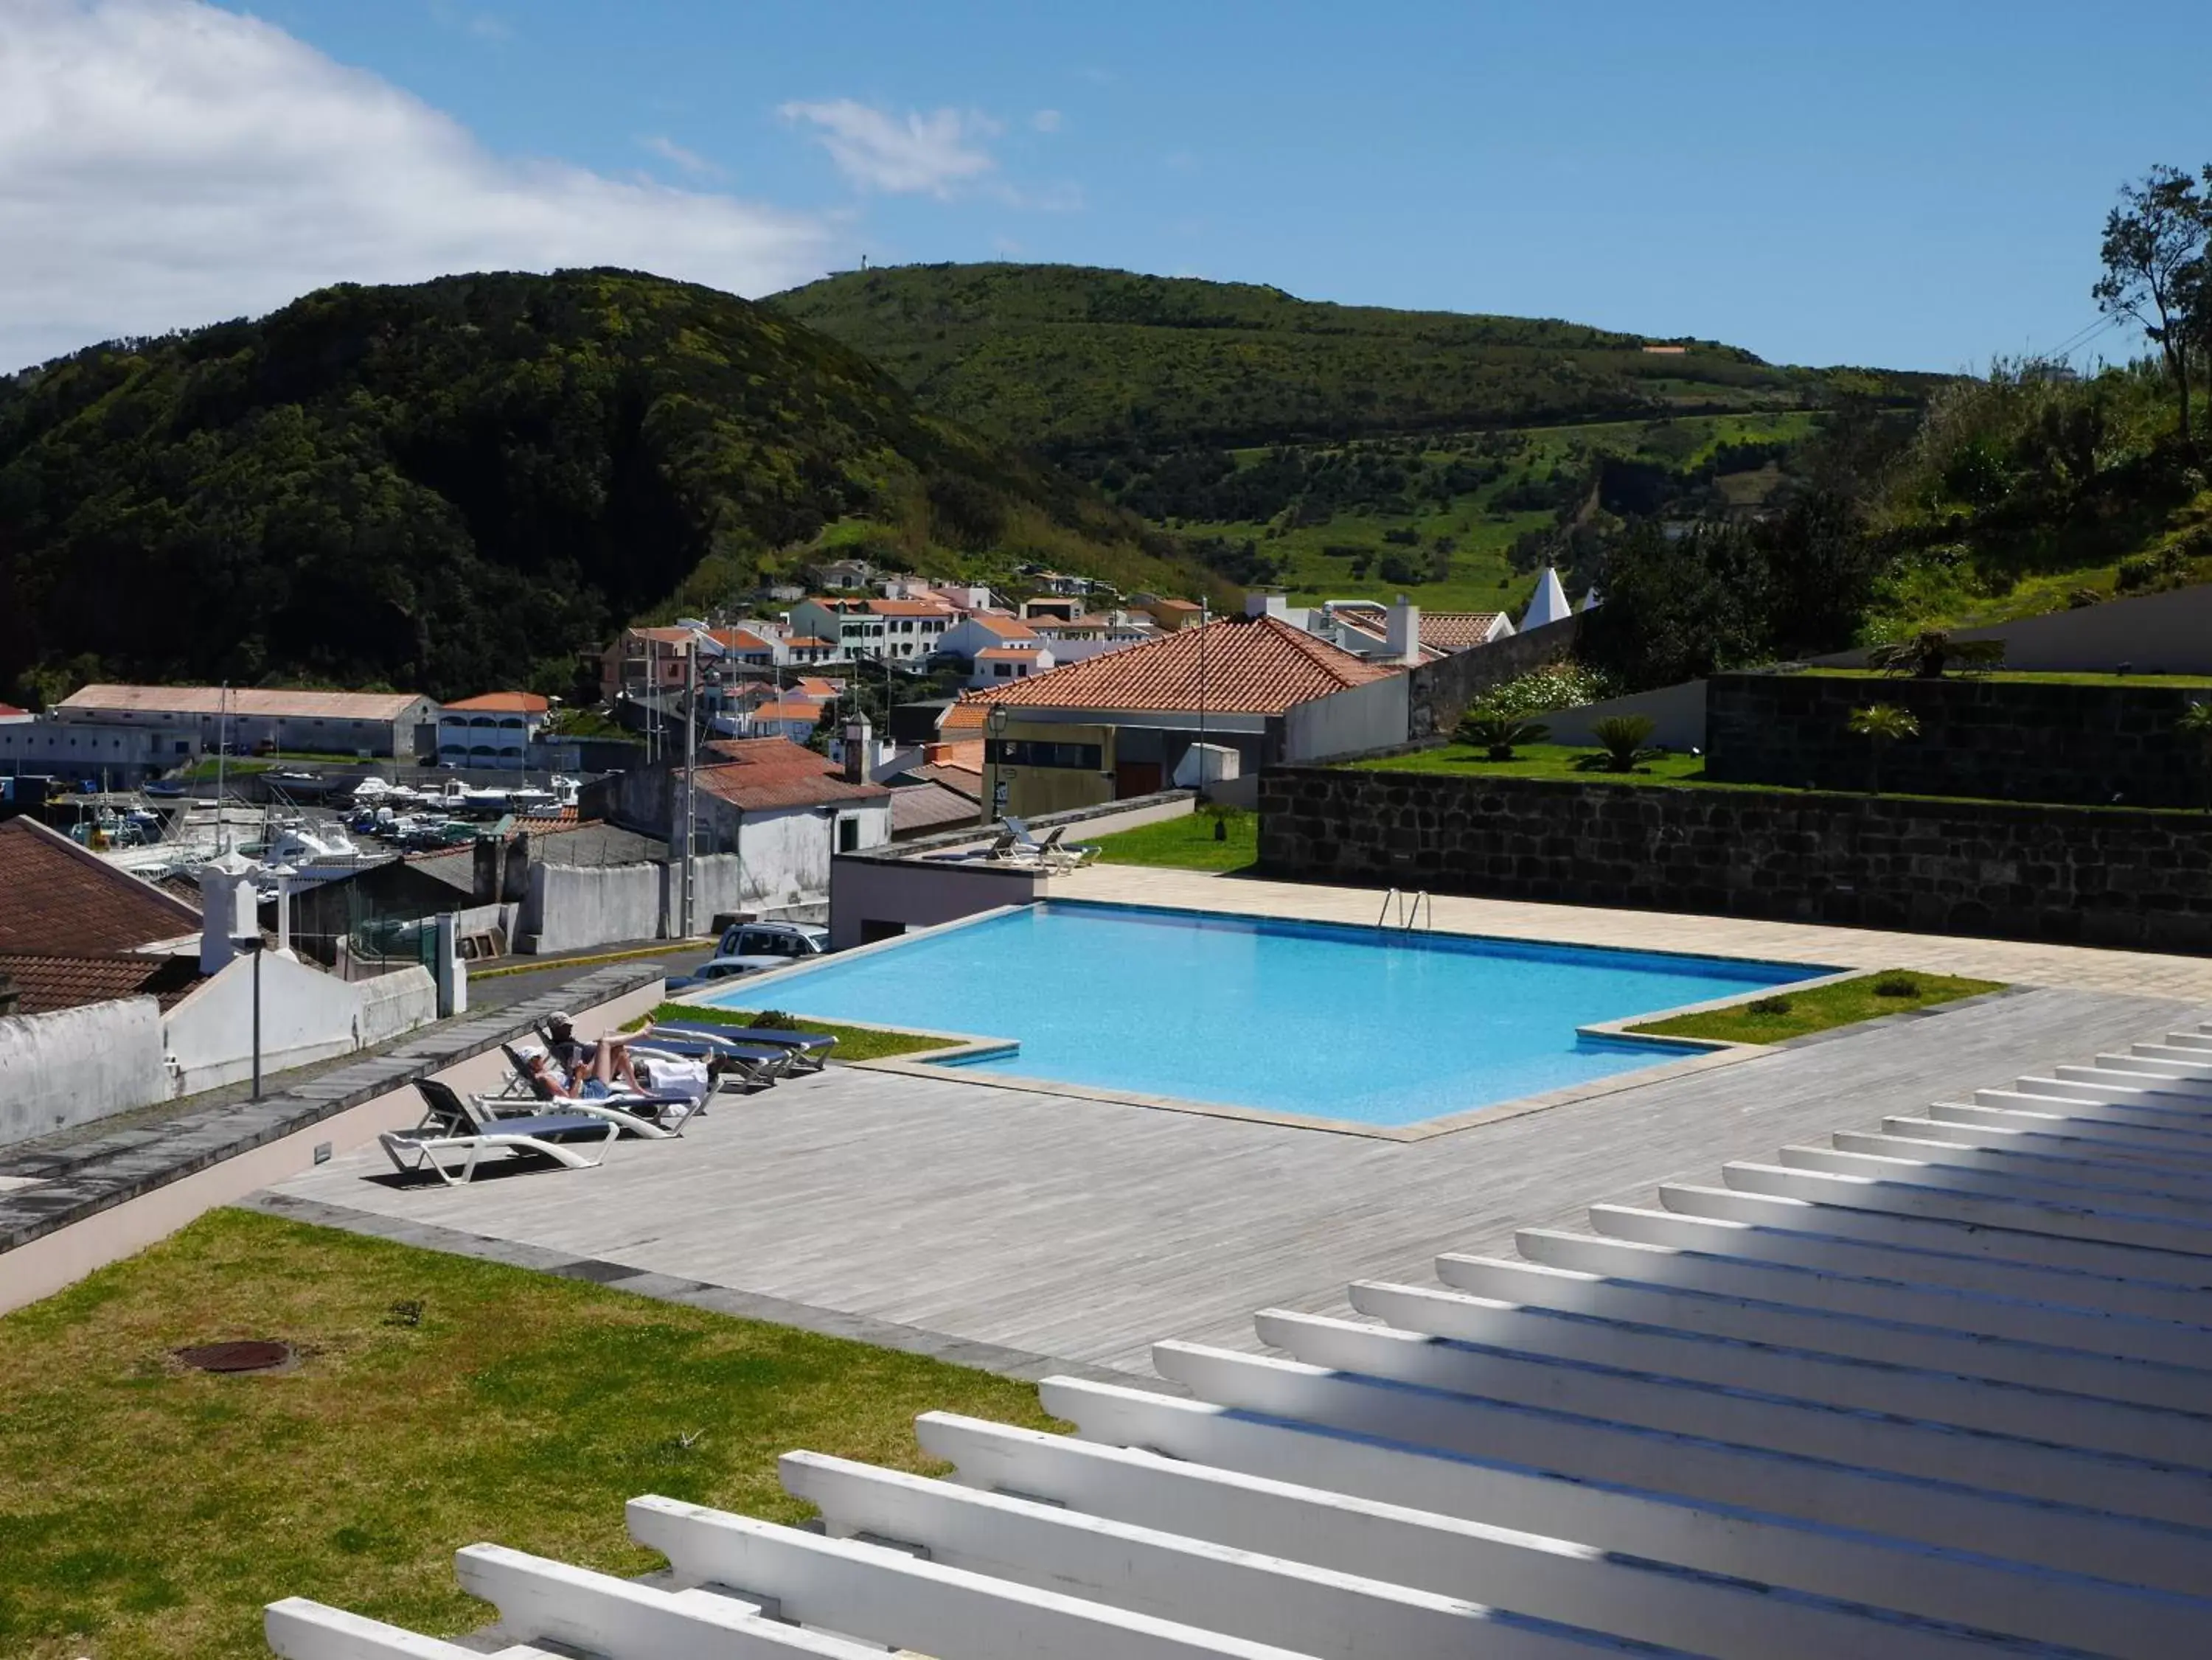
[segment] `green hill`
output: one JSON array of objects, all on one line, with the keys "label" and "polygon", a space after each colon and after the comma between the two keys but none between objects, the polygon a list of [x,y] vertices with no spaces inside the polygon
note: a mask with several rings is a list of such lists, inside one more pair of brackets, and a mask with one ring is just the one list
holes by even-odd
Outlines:
[{"label": "green hill", "polygon": [[[770,304],[873,357],[937,411],[1051,453],[1141,445],[1243,447],[1291,442],[1817,406],[1826,396],[1835,373],[1770,367],[1747,352],[1709,341],[1659,341],[1555,320],[1348,306],[1302,300],[1273,288],[1065,266],[997,264],[905,267],[843,273],[774,297]],[[1926,377],[1872,377],[1908,399]]]},{"label": "green hill", "polygon": [[1492,609],[1525,602],[1540,558],[1571,558],[1564,541],[1595,516],[1681,501],[1723,512],[1755,506],[1782,485],[1789,460],[1839,399],[1906,415],[1938,378],[1882,372],[1778,367],[1714,341],[1660,341],[1553,320],[1346,306],[1301,300],[1274,288],[1042,264],[912,266],[843,274],[775,296],[770,303],[881,361],[928,407],[1042,452],[1123,506],[1176,533],[1215,571],[1236,582],[1280,584],[1298,597],[1411,593],[1429,607]]},{"label": "green hill", "polygon": [[1031,559],[1136,585],[1191,591],[1199,579],[1170,541],[1048,466],[921,408],[896,382],[854,351],[776,312],[711,289],[630,273],[455,276],[411,287],[328,288],[257,320],[93,348],[0,383],[0,684],[38,692],[94,676],[394,684],[446,695],[517,683],[568,692],[578,658],[626,619],[727,599],[822,548],[875,553],[924,571],[995,574]]}]

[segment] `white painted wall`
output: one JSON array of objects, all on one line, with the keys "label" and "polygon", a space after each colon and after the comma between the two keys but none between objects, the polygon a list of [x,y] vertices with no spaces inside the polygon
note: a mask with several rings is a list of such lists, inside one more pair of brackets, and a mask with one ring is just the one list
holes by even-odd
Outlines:
[{"label": "white painted wall", "polygon": [[1406,675],[1399,674],[1292,706],[1285,715],[1284,758],[1290,762],[1305,762],[1405,744],[1409,732],[1409,687]]},{"label": "white painted wall", "polygon": [[[292,959],[268,951],[261,954],[261,1053],[264,1075],[343,1054],[427,1022],[435,1016],[435,988],[428,972],[416,966],[367,981],[349,983]],[[189,1094],[251,1077],[253,1054],[254,963],[241,956],[174,1005],[161,1021],[161,1039],[176,1094]]]},{"label": "white painted wall", "polygon": [[1706,682],[1702,680],[1530,717],[1549,728],[1551,742],[1570,745],[1595,745],[1592,729],[1598,721],[1617,715],[1644,715],[1656,722],[1651,742],[1677,750],[1705,748],[1706,727]]},{"label": "white painted wall", "polygon": [[[721,908],[776,908],[817,900],[830,890],[831,858],[838,845],[836,823],[809,807],[746,813],[741,827],[739,848],[744,869],[734,903]],[[885,845],[890,839],[890,800],[886,797],[836,804],[837,819],[856,819],[860,825],[857,851]]]},{"label": "white painted wall", "polygon": [[140,996],[52,1012],[0,1019],[0,1147],[160,1101],[167,1096],[159,1009],[154,998]]},{"label": "white painted wall", "polygon": [[659,937],[662,914],[663,871],[658,864],[641,863],[594,867],[532,864],[520,927],[523,939],[534,939],[533,950],[544,954],[575,950],[612,942]]}]

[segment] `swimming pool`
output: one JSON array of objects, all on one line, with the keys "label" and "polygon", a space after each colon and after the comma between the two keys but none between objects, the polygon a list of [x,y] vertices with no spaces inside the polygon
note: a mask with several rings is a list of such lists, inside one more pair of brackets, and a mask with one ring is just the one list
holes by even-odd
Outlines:
[{"label": "swimming pool", "polygon": [[1816,977],[1831,971],[1802,965],[1576,948],[1057,900],[777,975],[772,983],[736,984],[706,999],[720,1004],[1018,1039],[1019,1049],[957,1063],[963,1069],[1395,1128],[1644,1068],[1685,1053],[1680,1045],[1578,1036],[1577,1027]]}]

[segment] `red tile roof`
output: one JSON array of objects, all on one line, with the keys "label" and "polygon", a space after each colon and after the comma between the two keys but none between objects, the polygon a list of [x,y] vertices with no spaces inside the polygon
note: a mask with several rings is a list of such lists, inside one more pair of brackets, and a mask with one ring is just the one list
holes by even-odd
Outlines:
[{"label": "red tile roof", "polygon": [[739,652],[772,651],[775,645],[772,640],[750,630],[735,627],[709,630],[710,637],[728,650]]},{"label": "red tile roof", "polygon": [[698,767],[696,776],[697,788],[748,811],[881,798],[891,793],[884,785],[847,782],[839,768],[823,756],[781,737],[720,740],[708,746],[710,753],[729,758],[720,764]]},{"label": "red tile roof", "polygon": [[0,980],[12,981],[20,994],[19,1014],[46,1013],[138,995],[153,995],[166,1011],[202,981],[198,959],[117,954],[74,955],[0,952]]},{"label": "red tile roof", "polygon": [[1002,640],[1016,640],[1035,639],[1034,630],[1025,622],[1014,617],[975,612],[965,621],[980,626]]},{"label": "red tile roof", "polygon": [[85,686],[54,706],[69,712],[179,713],[216,716],[226,710],[229,715],[280,718],[313,717],[367,720],[397,720],[419,700],[418,694],[349,693],[289,688],[264,688],[98,684]]},{"label": "red tile roof", "polygon": [[974,796],[961,793],[934,780],[896,788],[892,792],[892,828],[894,835],[919,834],[931,830],[978,822],[979,803]]},{"label": "red tile roof", "polygon": [[866,609],[872,615],[892,616],[951,616],[952,608],[938,600],[894,599],[877,599],[867,602]]},{"label": "red tile roof", "polygon": [[550,709],[549,699],[541,695],[517,691],[489,693],[441,705],[444,710],[492,712],[543,713]]},{"label": "red tile roof", "polygon": [[966,704],[1157,712],[1196,712],[1200,706],[1225,713],[1279,715],[1296,704],[1386,678],[1401,669],[1364,661],[1276,618],[1226,618],[964,697]]},{"label": "red tile roof", "polygon": [[0,952],[70,954],[113,953],[199,932],[201,913],[28,817],[0,822]]},{"label": "red tile roof", "polygon": [[830,648],[832,642],[811,635],[791,637],[786,643],[790,647],[804,649],[808,648]]},{"label": "red tile roof", "polygon": [[1419,636],[1422,645],[1449,651],[1455,651],[1487,643],[1499,617],[1498,612],[1457,614],[1425,612],[1420,618]]}]

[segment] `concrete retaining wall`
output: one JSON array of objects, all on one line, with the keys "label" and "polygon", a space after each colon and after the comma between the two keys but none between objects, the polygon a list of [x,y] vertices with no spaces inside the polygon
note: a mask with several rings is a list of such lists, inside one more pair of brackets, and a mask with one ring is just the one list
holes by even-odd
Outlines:
[{"label": "concrete retaining wall", "polygon": [[1724,914],[2212,954],[2212,819],[2201,815],[1375,772],[1282,767],[1261,775],[1260,869],[1271,878],[1381,884],[1502,897]]},{"label": "concrete retaining wall", "polygon": [[[349,1052],[435,1019],[435,989],[429,972],[416,966],[362,981],[349,982],[272,952],[261,954],[261,1054],[264,1075]],[[174,1095],[190,1094],[249,1078],[252,1070],[254,962],[240,956],[173,1007],[160,1022]]]},{"label": "concrete retaining wall", "polygon": [[[2202,585],[2164,593],[2142,596],[1960,632],[1960,639],[2003,639],[2008,668],[2045,672],[2113,672],[2124,664],[2134,673],[2212,674],[2212,585]],[[1863,649],[1823,657],[1820,662],[1856,665],[1864,662]]]},{"label": "concrete retaining wall", "polygon": [[52,1012],[0,1019],[0,1146],[167,1100],[169,1079],[162,1063],[161,1022],[156,1001],[144,996]]},{"label": "concrete retaining wall", "polygon": [[1326,697],[1292,706],[1285,715],[1283,755],[1293,762],[1310,761],[1390,748],[1407,741],[1409,717],[1408,676],[1395,675],[1389,678],[1348,688]]},{"label": "concrete retaining wall", "polygon": [[1708,682],[1698,681],[1531,717],[1549,727],[1552,742],[1571,745],[1595,745],[1593,729],[1598,722],[1611,717],[1644,715],[1656,723],[1650,742],[1680,751],[1705,747],[1708,730]]},{"label": "concrete retaining wall", "polygon": [[582,949],[607,942],[660,938],[663,914],[663,869],[655,863],[641,863],[591,867],[532,864],[520,925],[520,936],[532,951],[546,954]]}]

